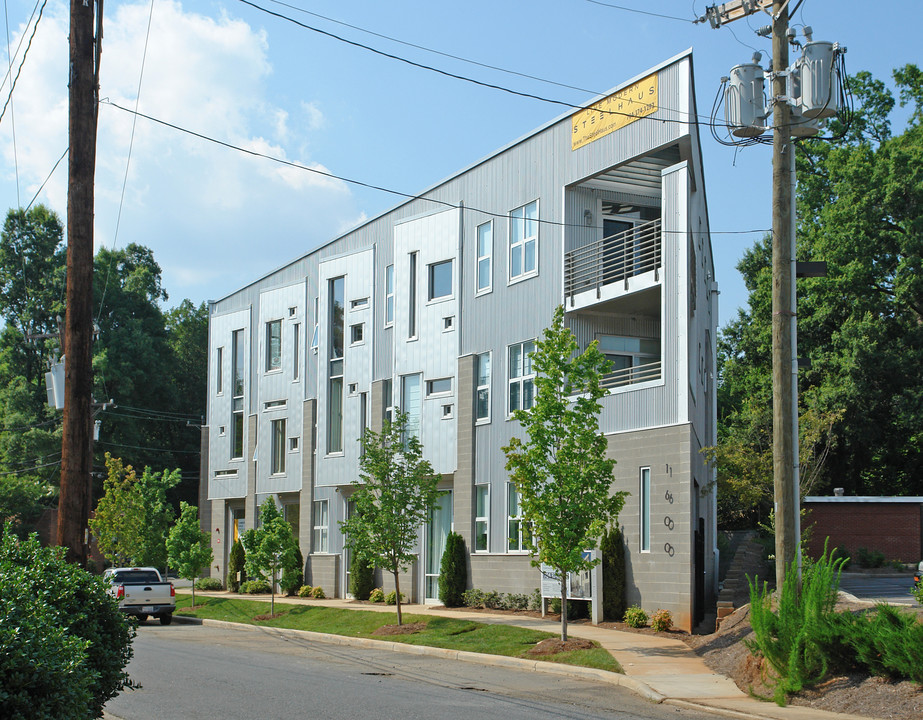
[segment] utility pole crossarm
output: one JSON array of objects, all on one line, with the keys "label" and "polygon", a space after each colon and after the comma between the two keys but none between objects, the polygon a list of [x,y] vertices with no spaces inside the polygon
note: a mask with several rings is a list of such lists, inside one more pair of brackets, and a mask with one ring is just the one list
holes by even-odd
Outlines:
[{"label": "utility pole crossarm", "polygon": [[748,16],[760,11],[767,11],[773,4],[773,0],[731,0],[723,4],[706,7],[706,14],[695,21],[696,23],[708,21],[715,30],[723,25]]}]

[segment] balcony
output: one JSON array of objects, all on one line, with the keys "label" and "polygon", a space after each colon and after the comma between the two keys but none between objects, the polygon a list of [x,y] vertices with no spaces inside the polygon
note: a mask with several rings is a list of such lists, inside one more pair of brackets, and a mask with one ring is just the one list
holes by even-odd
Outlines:
[{"label": "balcony", "polygon": [[576,296],[594,290],[597,301],[602,298],[604,288],[611,285],[613,291],[617,289],[616,283],[623,282],[625,291],[629,289],[629,279],[652,271],[656,274],[662,263],[661,220],[655,219],[565,253],[565,264],[564,293],[572,307]]},{"label": "balcony", "polygon": [[600,386],[606,389],[613,389],[653,380],[659,380],[661,377],[661,368],[662,364],[660,360],[657,360],[640,365],[623,368],[607,374],[601,379]]}]

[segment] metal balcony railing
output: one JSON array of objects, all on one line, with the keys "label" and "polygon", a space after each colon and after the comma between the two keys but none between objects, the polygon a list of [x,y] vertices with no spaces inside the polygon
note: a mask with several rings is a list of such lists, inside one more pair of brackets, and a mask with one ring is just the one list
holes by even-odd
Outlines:
[{"label": "metal balcony railing", "polygon": [[598,298],[602,287],[659,268],[661,264],[661,220],[657,219],[634,227],[572,251],[565,254],[565,296],[572,299],[575,295],[595,288]]},{"label": "metal balcony railing", "polygon": [[625,368],[606,374],[602,379],[600,384],[603,388],[610,389],[643,382],[651,380],[657,380],[661,378],[662,364],[660,360],[646,364]]}]

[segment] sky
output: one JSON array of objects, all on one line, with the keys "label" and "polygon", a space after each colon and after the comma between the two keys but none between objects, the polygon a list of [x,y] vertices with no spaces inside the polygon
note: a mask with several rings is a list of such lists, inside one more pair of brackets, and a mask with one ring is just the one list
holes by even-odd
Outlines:
[{"label": "sky", "polygon": [[[770,18],[758,14],[717,29],[691,22],[707,7],[703,0],[551,0],[448,3],[412,0],[338,2],[299,0],[107,0],[101,66],[95,221],[95,247],[120,248],[134,242],[151,248],[162,269],[168,308],[188,297],[196,303],[218,299],[399,203],[400,197],[231,149],[120,109],[132,110],[224,143],[334,175],[405,193],[418,193],[568,111],[566,107],[459,80],[386,57],[298,25],[272,13],[422,65],[565,103],[582,104],[686,49],[692,47],[698,114],[708,117],[722,76],[758,50],[771,57],[771,43],[754,32]],[[67,160],[57,163],[67,148],[68,4],[59,0],[5,0],[4,103],[10,94],[10,78],[18,76],[9,106],[0,122],[0,206],[7,209],[39,201],[66,217]],[[736,262],[771,226],[771,147],[728,148],[715,141],[704,124],[700,129],[720,307],[719,326],[735,318],[747,295]],[[847,73],[866,70],[887,81],[893,68],[922,61],[918,35],[923,19],[920,0],[885,0],[876,4],[829,0],[802,0],[791,25],[813,27],[814,39],[845,44]]]}]

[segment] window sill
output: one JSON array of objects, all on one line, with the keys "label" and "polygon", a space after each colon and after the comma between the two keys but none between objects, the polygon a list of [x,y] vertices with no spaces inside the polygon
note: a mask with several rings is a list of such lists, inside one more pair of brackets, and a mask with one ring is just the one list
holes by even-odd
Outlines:
[{"label": "window sill", "polygon": [[345,457],[345,453],[342,451],[337,451],[335,452],[331,452],[324,455],[324,458],[334,458]]},{"label": "window sill", "polygon": [[538,270],[531,272],[527,273],[517,276],[514,278],[508,278],[507,286],[511,286],[525,281],[538,276]]},{"label": "window sill", "polygon": [[454,294],[449,295],[437,297],[426,300],[426,306],[438,305],[438,304],[454,300],[455,298]]},{"label": "window sill", "polygon": [[264,375],[270,375],[281,374],[282,372],[282,367],[278,368],[268,369],[264,371]]},{"label": "window sill", "polygon": [[492,293],[492,286],[481,290],[476,290],[475,298],[482,297],[488,295]]},{"label": "window sill", "polygon": [[476,426],[490,425],[491,420],[488,416],[488,418],[478,419],[476,420],[475,425]]}]

